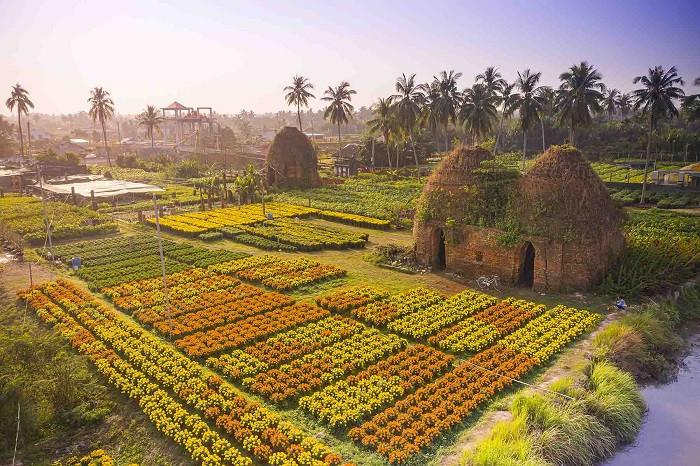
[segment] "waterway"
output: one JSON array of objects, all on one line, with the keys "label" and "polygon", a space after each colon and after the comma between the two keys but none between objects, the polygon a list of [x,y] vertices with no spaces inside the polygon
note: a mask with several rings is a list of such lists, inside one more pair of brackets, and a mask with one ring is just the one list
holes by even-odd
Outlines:
[{"label": "waterway", "polygon": [[700,334],[696,334],[688,339],[689,351],[684,359],[676,378],[667,384],[645,387],[642,392],[648,406],[648,412],[639,434],[634,443],[618,453],[610,460],[604,463],[604,466],[700,466]]}]

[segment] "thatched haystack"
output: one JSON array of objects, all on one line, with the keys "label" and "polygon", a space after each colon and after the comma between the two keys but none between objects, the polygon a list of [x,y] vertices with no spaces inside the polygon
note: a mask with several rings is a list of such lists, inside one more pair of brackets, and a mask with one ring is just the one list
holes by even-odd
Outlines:
[{"label": "thatched haystack", "polygon": [[472,185],[472,172],[479,167],[482,162],[491,158],[491,154],[486,150],[479,147],[473,147],[462,145],[457,147],[447,156],[441,162],[434,170],[430,176],[417,203],[416,216],[416,221],[414,225],[414,234],[421,234],[416,228],[420,229],[420,225],[431,220],[444,220],[449,218],[458,221],[463,220],[468,214],[471,198],[469,190],[464,188]]},{"label": "thatched haystack", "polygon": [[518,199],[516,199],[519,221],[524,231],[530,234],[563,240],[564,242],[594,240],[609,232],[620,231],[622,213],[616,206],[610,196],[606,186],[580,152],[570,145],[552,147],[541,156],[537,160],[520,182]]},{"label": "thatched haystack", "polygon": [[285,127],[276,134],[270,147],[266,159],[267,181],[270,186],[303,188],[314,187],[320,185],[320,179],[318,173],[318,164],[315,151],[308,137],[301,132],[295,127]]}]

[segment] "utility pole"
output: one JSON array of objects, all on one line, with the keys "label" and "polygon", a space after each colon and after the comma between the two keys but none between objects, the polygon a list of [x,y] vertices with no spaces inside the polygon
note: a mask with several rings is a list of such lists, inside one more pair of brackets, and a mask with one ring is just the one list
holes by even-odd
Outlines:
[{"label": "utility pole", "polygon": [[153,199],[155,218],[159,248],[159,252],[162,272],[163,289],[164,291],[166,306],[166,310],[169,310],[169,301],[167,284],[166,275],[166,271],[163,250],[161,234],[161,230],[159,220],[159,207],[157,204],[157,200],[156,195],[157,194],[153,193]]},{"label": "utility pole", "polygon": [[52,241],[52,237],[51,226],[47,214],[45,195],[43,188],[43,175],[41,171],[41,165],[37,165],[38,167],[38,173],[40,192],[41,190],[42,207],[45,225],[46,225],[49,250],[49,255],[52,262],[53,262]]}]

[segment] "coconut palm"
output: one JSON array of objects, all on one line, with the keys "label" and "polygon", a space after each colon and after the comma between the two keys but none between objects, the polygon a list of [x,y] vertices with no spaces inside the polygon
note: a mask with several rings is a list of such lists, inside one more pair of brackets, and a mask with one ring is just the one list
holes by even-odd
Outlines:
[{"label": "coconut palm", "polygon": [[517,108],[519,116],[519,126],[523,134],[523,147],[522,168],[523,172],[525,168],[525,161],[527,150],[527,133],[534,125],[540,122],[540,114],[542,106],[542,100],[539,95],[541,91],[537,85],[541,77],[541,72],[532,73],[528,68],[521,73],[519,71],[515,84],[519,92],[514,96],[513,103],[514,108]]},{"label": "coconut palm", "polygon": [[616,113],[617,113],[618,109],[618,101],[620,93],[619,89],[606,89],[604,94],[604,98],[602,102],[602,110],[607,116],[609,122]]},{"label": "coconut palm", "polygon": [[22,114],[28,115],[29,108],[34,108],[34,105],[29,98],[29,94],[27,90],[22,87],[18,82],[16,85],[12,86],[10,96],[6,101],[7,108],[12,112],[16,106],[17,112],[19,136],[20,136],[21,160],[24,156],[24,149],[23,134],[21,120]]},{"label": "coconut palm", "polygon": [[301,114],[301,106],[308,108],[308,98],[316,98],[309,90],[315,88],[308,80],[308,79],[302,76],[295,75],[292,79],[292,85],[284,87],[284,91],[288,93],[285,96],[288,105],[296,105],[297,109],[297,114],[299,127],[299,131],[302,131]]},{"label": "coconut palm", "polygon": [[89,116],[95,121],[99,121],[102,129],[104,146],[107,155],[109,167],[112,167],[109,148],[107,144],[105,121],[112,118],[114,113],[114,104],[110,96],[110,93],[101,87],[96,87],[90,91],[90,97],[88,101],[91,105],[89,112]]},{"label": "coconut palm", "polygon": [[461,101],[461,95],[457,88],[457,81],[462,75],[462,73],[456,73],[452,71],[442,71],[439,78],[435,76],[432,86],[435,86],[437,92],[435,98],[432,103],[433,118],[442,126],[444,133],[445,152],[449,150],[448,139],[448,127],[450,120],[454,125],[457,119],[457,114]]},{"label": "coconut palm", "polygon": [[472,140],[475,144],[481,142],[485,136],[491,132],[497,119],[497,114],[496,103],[498,98],[494,92],[488,88],[487,84],[477,83],[470,88],[464,89],[462,103],[459,113],[459,119],[462,123],[466,132],[471,136]]},{"label": "coconut palm", "polygon": [[632,111],[633,102],[631,93],[620,93],[616,100],[616,106],[618,111],[621,116],[625,117]]},{"label": "coconut palm", "polygon": [[592,119],[592,114],[601,112],[600,104],[604,97],[605,85],[601,82],[602,76],[592,65],[583,60],[579,65],[573,65],[558,77],[562,82],[559,88],[557,99],[557,109],[559,113],[559,121],[562,126],[569,128],[569,142],[575,146],[576,131],[578,127],[591,125]]},{"label": "coconut palm", "polygon": [[501,107],[501,114],[494,147],[494,155],[497,154],[500,137],[502,133],[504,120],[511,117],[517,108],[516,104],[517,94],[512,93],[516,83],[508,84],[506,83],[501,90],[499,94],[499,99]]},{"label": "coconut palm", "polygon": [[[390,169],[392,167],[391,160],[391,156],[389,148],[390,140],[390,135],[395,129],[395,117],[392,105],[392,97],[380,98],[377,104],[373,109],[374,118],[367,121],[368,128],[373,137],[378,134],[381,134],[387,147],[387,157]],[[397,169],[398,167],[398,154],[397,156]]]},{"label": "coconut palm", "polygon": [[[686,97],[683,102],[683,107],[690,120],[700,120],[700,94],[694,94]],[[700,86],[700,78],[696,78],[694,82],[694,86]]]},{"label": "coconut palm", "polygon": [[495,96],[499,96],[503,89],[508,83],[503,79],[501,74],[496,67],[490,66],[482,73],[478,74],[475,78],[476,82],[480,82],[484,84],[488,92]]},{"label": "coconut palm", "polygon": [[160,136],[161,132],[160,126],[164,120],[154,105],[148,105],[145,110],[145,111],[138,115],[136,119],[139,126],[145,127],[147,136],[151,139],[152,151],[154,150],[154,132],[157,132]]},{"label": "coconut palm", "polygon": [[344,81],[335,88],[329,86],[325,92],[325,96],[321,99],[330,103],[324,113],[324,119],[330,119],[331,123],[336,124],[338,129],[338,143],[340,152],[341,138],[341,124],[346,124],[353,116],[354,106],[350,103],[353,94],[357,94],[355,90],[351,89],[348,82]]},{"label": "coconut palm", "polygon": [[541,101],[540,121],[542,140],[542,150],[543,152],[547,149],[545,138],[545,124],[550,122],[555,113],[556,99],[557,94],[555,90],[548,86],[543,86],[538,89],[537,95]]},{"label": "coconut palm", "polygon": [[397,80],[395,86],[397,93],[390,98],[395,102],[395,112],[398,125],[403,129],[408,136],[411,144],[414,157],[414,163],[418,167],[418,156],[415,145],[413,135],[414,130],[420,119],[421,109],[420,104],[424,101],[423,86],[415,84],[415,74],[410,75],[408,79],[404,73]]},{"label": "coconut palm", "polygon": [[650,157],[652,137],[659,120],[663,118],[672,118],[679,113],[674,100],[683,98],[685,94],[677,85],[683,86],[684,82],[677,72],[675,65],[666,71],[661,65],[649,69],[647,75],[634,77],[633,84],[642,83],[642,88],[635,90],[632,94],[635,101],[634,106],[635,110],[641,110],[644,115],[648,114],[649,118],[648,129],[648,135],[643,182],[640,204],[644,203],[646,190],[648,166]]},{"label": "coconut palm", "polygon": [[436,83],[432,82],[433,83],[425,83],[420,85],[422,91],[421,104],[420,102],[421,112],[419,119],[419,124],[429,130],[433,136],[433,140],[437,140],[438,129],[440,128],[440,123],[438,117],[437,103],[439,99],[439,90]]}]

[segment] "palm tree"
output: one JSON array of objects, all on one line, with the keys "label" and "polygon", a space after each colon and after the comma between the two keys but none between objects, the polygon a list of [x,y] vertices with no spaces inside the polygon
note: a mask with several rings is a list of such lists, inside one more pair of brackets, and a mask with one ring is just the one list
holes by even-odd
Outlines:
[{"label": "palm tree", "polygon": [[89,116],[95,121],[99,120],[102,130],[105,151],[107,155],[109,167],[112,167],[109,148],[107,144],[105,121],[112,118],[114,111],[114,104],[110,96],[110,93],[101,87],[95,87],[90,93],[90,97],[88,101],[91,105],[89,112]]},{"label": "palm tree", "polygon": [[437,93],[435,99],[432,103],[433,107],[431,111],[434,113],[433,118],[443,127],[444,135],[445,151],[449,151],[447,128],[451,120],[454,125],[456,121],[458,109],[461,102],[461,96],[457,88],[457,81],[462,75],[462,73],[456,73],[452,71],[442,71],[439,78],[435,76],[432,86],[435,86]]},{"label": "palm tree", "polygon": [[673,100],[682,98],[685,94],[677,85],[684,85],[684,81],[677,73],[675,66],[666,71],[661,65],[649,69],[646,76],[636,76],[633,81],[634,85],[641,82],[643,87],[632,92],[635,101],[634,108],[649,116],[649,124],[642,192],[640,199],[640,204],[644,204],[648,170],[651,148],[651,143],[654,131],[659,120],[666,117],[671,118],[678,115],[678,111]]},{"label": "palm tree", "polygon": [[283,89],[288,93],[285,96],[288,105],[296,105],[297,109],[297,114],[299,127],[299,131],[302,131],[301,114],[300,106],[308,107],[308,98],[316,98],[309,90],[315,88],[308,80],[308,79],[302,76],[294,75],[291,86],[287,86]]},{"label": "palm tree", "polygon": [[606,89],[604,93],[604,97],[602,103],[602,109],[607,116],[608,121],[611,121],[612,117],[617,113],[618,107],[618,99],[621,92],[617,89]]},{"label": "palm tree", "polygon": [[543,86],[538,89],[537,95],[541,102],[541,116],[540,121],[542,140],[542,150],[543,152],[547,149],[545,138],[545,123],[549,123],[555,112],[556,98],[557,94],[550,86]]},{"label": "palm tree", "polygon": [[604,98],[605,85],[601,82],[602,75],[591,65],[583,61],[578,65],[573,65],[558,77],[562,82],[560,86],[557,101],[557,106],[561,126],[568,126],[570,131],[569,142],[575,146],[576,129],[580,126],[588,126],[592,121],[592,113],[599,113],[601,109],[600,103]]},{"label": "palm tree", "polygon": [[476,83],[470,88],[464,90],[463,95],[463,100],[458,117],[464,126],[466,132],[471,136],[473,143],[478,143],[482,141],[483,137],[491,132],[497,119],[497,113],[496,104],[498,97],[490,90],[486,84]]},{"label": "palm tree", "polygon": [[160,125],[163,123],[164,119],[154,105],[147,105],[146,110],[137,116],[138,125],[146,128],[146,135],[151,138],[152,152],[154,149],[154,131],[160,135],[161,133]]},{"label": "palm tree", "polygon": [[[395,125],[395,118],[392,106],[392,97],[380,98],[377,105],[373,109],[374,118],[366,122],[373,139],[375,134],[380,134],[383,136],[387,149],[387,157],[390,169],[392,167],[391,160],[391,156],[389,148],[389,141],[391,132],[394,131]],[[398,167],[398,154],[397,156],[397,169]]]},{"label": "palm tree", "polygon": [[341,124],[346,124],[353,116],[354,107],[350,102],[353,94],[357,94],[355,90],[351,89],[348,82],[344,81],[335,88],[330,87],[324,92],[325,96],[322,100],[330,102],[324,113],[324,119],[330,119],[331,123],[336,124],[338,129],[338,136],[339,152],[341,148]]},{"label": "palm tree", "polygon": [[482,73],[478,74],[475,78],[476,82],[480,82],[484,84],[488,92],[495,96],[499,96],[505,86],[507,86],[507,82],[503,79],[501,74],[496,67],[490,66]]},{"label": "palm tree", "polygon": [[616,106],[621,116],[625,117],[631,112],[633,104],[632,97],[631,93],[620,93],[616,100]]},{"label": "palm tree", "polygon": [[501,90],[499,94],[499,99],[501,106],[501,115],[494,148],[494,155],[497,154],[500,138],[502,131],[505,118],[510,118],[517,108],[516,103],[517,99],[517,95],[512,92],[516,84],[508,84],[506,83]]},{"label": "palm tree", "polygon": [[[695,95],[690,95],[685,98],[682,105],[686,112],[690,120],[696,120],[700,119],[700,94],[693,94]],[[694,84],[696,86],[700,86],[700,77],[695,79]]]},{"label": "palm tree", "polygon": [[21,118],[22,114],[28,115],[29,108],[34,108],[34,105],[29,98],[29,94],[27,90],[22,87],[18,82],[16,85],[12,86],[10,96],[6,101],[6,107],[12,112],[16,106],[17,110],[18,126],[20,140],[21,154],[20,163],[25,154],[24,153],[23,133],[22,129]]},{"label": "palm tree", "polygon": [[399,125],[408,135],[411,144],[414,157],[414,164],[418,167],[418,156],[413,137],[413,132],[420,118],[421,110],[420,104],[424,101],[423,86],[415,84],[415,73],[408,77],[404,74],[396,80],[395,88],[398,94],[392,96],[391,99],[395,101],[395,107],[397,122]]},{"label": "palm tree", "polygon": [[540,121],[540,115],[542,104],[540,96],[539,98],[540,89],[537,85],[541,77],[541,72],[533,73],[528,69],[518,73],[518,77],[515,84],[519,91],[515,96],[513,102],[514,108],[517,108],[519,116],[519,124],[520,128],[523,133],[523,148],[522,169],[524,172],[525,166],[525,161],[527,150],[527,133],[534,125]]}]

